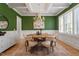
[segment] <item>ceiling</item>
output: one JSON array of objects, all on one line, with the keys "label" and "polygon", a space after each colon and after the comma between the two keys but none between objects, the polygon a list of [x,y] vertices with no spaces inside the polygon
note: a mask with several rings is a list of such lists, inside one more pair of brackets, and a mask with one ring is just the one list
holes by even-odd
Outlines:
[{"label": "ceiling", "polygon": [[70,3],[8,3],[8,6],[13,9],[22,16],[34,16],[38,14],[42,15],[43,16],[55,16],[65,9],[65,8],[69,7]]}]

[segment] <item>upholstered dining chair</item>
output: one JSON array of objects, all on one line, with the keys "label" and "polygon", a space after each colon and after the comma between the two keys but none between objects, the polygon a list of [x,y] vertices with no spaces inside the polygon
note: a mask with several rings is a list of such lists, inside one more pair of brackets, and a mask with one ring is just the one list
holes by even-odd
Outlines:
[{"label": "upholstered dining chair", "polygon": [[37,44],[37,42],[36,42],[32,39],[33,38],[27,35],[25,38],[25,43],[26,51],[27,51],[33,46]]},{"label": "upholstered dining chair", "polygon": [[[56,37],[52,39],[50,38],[46,38],[47,40],[42,43],[44,45],[49,48],[49,50],[53,52],[54,50],[55,45],[56,47]],[[49,39],[50,39],[50,40],[49,41]]]}]

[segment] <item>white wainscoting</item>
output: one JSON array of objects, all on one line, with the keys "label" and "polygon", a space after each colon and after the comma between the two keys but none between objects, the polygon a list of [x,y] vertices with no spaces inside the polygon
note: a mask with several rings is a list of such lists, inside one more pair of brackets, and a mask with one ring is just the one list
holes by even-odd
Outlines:
[{"label": "white wainscoting", "polygon": [[[37,32],[37,30],[25,30],[21,31],[21,38],[24,38],[24,35],[33,34]],[[53,34],[59,31],[57,30],[42,30],[42,33],[46,33]]]},{"label": "white wainscoting", "polygon": [[6,31],[6,34],[4,36],[0,36],[0,53],[4,51],[15,44],[16,44],[17,40],[19,37],[17,31]]},{"label": "white wainscoting", "polygon": [[79,36],[77,35],[72,35],[61,33],[58,34],[58,39],[71,46],[77,49],[79,49]]}]

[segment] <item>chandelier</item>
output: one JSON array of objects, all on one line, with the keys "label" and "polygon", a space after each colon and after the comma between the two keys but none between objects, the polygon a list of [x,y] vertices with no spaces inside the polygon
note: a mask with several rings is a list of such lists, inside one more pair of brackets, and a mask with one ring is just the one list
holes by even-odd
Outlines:
[{"label": "chandelier", "polygon": [[36,14],[38,15],[33,18],[35,20],[44,21],[45,20],[44,16],[41,16],[40,14]]},{"label": "chandelier", "polygon": [[42,16],[39,14],[38,13],[36,17],[35,15],[33,19],[34,19],[33,26],[34,24],[34,29],[44,29],[44,23],[45,19],[44,16]]}]

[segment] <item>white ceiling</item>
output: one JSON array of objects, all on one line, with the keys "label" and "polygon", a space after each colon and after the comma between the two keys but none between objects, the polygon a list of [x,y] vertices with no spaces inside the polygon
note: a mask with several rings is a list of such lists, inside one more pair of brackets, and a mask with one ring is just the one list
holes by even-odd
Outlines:
[{"label": "white ceiling", "polygon": [[70,3],[8,3],[8,5],[11,9],[12,8],[21,15],[24,16],[34,16],[38,14],[39,14],[43,16],[55,16],[66,8],[69,7]]}]

